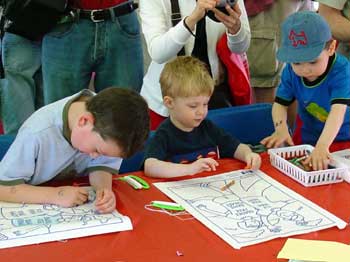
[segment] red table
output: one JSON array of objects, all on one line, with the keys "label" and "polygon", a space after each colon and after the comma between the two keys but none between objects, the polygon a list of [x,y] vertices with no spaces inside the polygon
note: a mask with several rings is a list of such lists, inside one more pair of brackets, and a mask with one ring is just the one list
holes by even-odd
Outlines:
[{"label": "red table", "polygon": [[[251,261],[267,262],[277,261],[277,255],[286,241],[286,238],[275,239],[270,241],[236,250],[230,246],[215,234],[195,219],[183,221],[165,214],[148,211],[143,207],[153,200],[162,200],[169,201],[169,199],[154,186],[147,190],[135,190],[124,182],[119,180],[114,182],[114,187],[117,198],[117,207],[120,212],[130,217],[135,228],[131,231],[121,232],[68,240],[63,242],[55,242],[4,249],[0,250],[1,261],[18,261],[35,262],[41,261],[56,262],[79,261],[127,262],[146,261],[187,262],[202,261],[200,262]],[[350,218],[350,184],[344,183],[307,188],[279,172],[269,164],[268,156],[265,152],[262,156],[263,162],[261,170],[273,178],[347,222]],[[332,228],[317,232],[296,236],[297,238],[336,241],[350,244],[350,230],[348,226],[343,230]],[[244,168],[244,164],[235,160],[220,160],[219,171],[201,174],[193,177],[204,176],[226,172],[232,170]],[[141,171],[134,174],[144,178],[150,183],[164,180],[145,178]],[[333,149],[349,148],[350,143],[334,145]],[[177,256],[177,251],[182,252],[182,256]]]}]

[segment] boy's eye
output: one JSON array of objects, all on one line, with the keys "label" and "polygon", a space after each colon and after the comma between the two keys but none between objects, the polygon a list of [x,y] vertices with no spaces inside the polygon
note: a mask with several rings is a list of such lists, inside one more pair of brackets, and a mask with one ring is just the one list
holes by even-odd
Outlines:
[{"label": "boy's eye", "polygon": [[190,104],[189,107],[194,109],[195,108],[198,106],[194,104]]},{"label": "boy's eye", "polygon": [[293,63],[293,65],[297,65],[296,66],[300,65],[300,63]]},{"label": "boy's eye", "polygon": [[316,64],[318,62],[316,61],[312,61],[308,63],[312,64]]}]

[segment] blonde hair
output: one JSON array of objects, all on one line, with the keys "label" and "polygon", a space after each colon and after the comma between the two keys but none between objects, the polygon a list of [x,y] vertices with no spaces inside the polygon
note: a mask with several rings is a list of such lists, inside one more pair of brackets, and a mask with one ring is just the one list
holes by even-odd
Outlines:
[{"label": "blonde hair", "polygon": [[214,88],[214,81],[209,73],[208,69],[205,63],[196,58],[189,56],[179,56],[174,59],[166,64],[160,76],[160,81],[162,96],[169,96],[173,98],[180,97],[187,97],[204,95],[211,96],[213,92]]}]

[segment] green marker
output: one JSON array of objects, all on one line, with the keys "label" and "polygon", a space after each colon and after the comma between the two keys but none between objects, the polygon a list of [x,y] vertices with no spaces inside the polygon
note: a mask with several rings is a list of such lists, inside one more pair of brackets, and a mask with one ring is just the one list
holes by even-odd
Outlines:
[{"label": "green marker", "polygon": [[180,211],[184,211],[185,209],[180,205],[176,203],[163,201],[152,201],[151,204],[154,208],[155,207],[168,210]]}]

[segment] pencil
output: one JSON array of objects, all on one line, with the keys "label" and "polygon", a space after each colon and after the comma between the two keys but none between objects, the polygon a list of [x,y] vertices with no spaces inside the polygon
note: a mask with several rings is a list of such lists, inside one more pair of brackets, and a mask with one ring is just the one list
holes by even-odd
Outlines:
[{"label": "pencil", "polygon": [[230,187],[235,184],[235,181],[233,180],[231,181],[222,187],[221,186],[221,191],[225,191],[226,190]]}]

